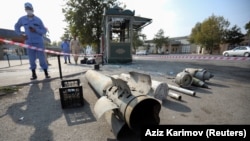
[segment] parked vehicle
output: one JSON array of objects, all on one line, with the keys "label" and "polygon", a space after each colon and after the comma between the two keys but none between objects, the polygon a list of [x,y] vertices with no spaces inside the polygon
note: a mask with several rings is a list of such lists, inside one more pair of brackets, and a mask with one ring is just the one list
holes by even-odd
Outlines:
[{"label": "parked vehicle", "polygon": [[147,55],[148,54],[146,50],[139,50],[141,51],[137,51],[136,54],[137,55]]},{"label": "parked vehicle", "polygon": [[249,57],[250,55],[250,46],[237,46],[239,47],[235,47],[235,48],[231,50],[227,50],[223,52],[223,56],[227,56],[225,57],[232,56],[240,56]]}]

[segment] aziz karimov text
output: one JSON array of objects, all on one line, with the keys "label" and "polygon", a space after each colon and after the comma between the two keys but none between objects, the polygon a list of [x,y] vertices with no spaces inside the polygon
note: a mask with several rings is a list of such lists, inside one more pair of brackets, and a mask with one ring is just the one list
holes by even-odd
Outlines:
[{"label": "aziz karimov text", "polygon": [[206,136],[207,138],[214,137],[240,137],[245,138],[246,136],[246,130],[244,129],[235,131],[235,130],[226,129],[226,130],[207,129],[203,130],[187,130],[183,129],[179,130],[171,129],[162,130],[158,129],[154,130],[150,129],[146,129],[145,136],[145,137],[150,136],[163,136],[180,137],[189,137],[187,136],[193,137],[197,136],[204,137]]}]

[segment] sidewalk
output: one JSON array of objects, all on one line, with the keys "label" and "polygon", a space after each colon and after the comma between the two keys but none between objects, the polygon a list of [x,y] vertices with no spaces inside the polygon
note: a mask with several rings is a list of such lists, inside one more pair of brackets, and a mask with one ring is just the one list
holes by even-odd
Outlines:
[{"label": "sidewalk", "polygon": [[[51,81],[55,79],[60,79],[59,67],[58,62],[58,58],[56,57],[49,57],[48,60],[50,65],[48,70],[49,74],[52,77],[49,79],[45,79],[44,73],[42,69],[40,68],[39,64],[39,60],[37,60],[37,68],[36,70],[38,78],[37,80],[33,81],[30,80],[31,74],[31,72],[29,68],[29,63],[27,59],[21,61],[19,60],[10,60],[10,68],[7,60],[4,60],[0,61],[0,76],[1,80],[0,82],[0,86],[23,85],[25,85],[31,83],[38,82],[46,80],[47,81]],[[60,57],[61,64],[62,76],[63,78],[66,77],[77,75],[83,73],[87,70],[89,69],[93,69],[94,67],[93,65],[81,64],[76,65],[72,63],[73,64],[64,64],[63,57]]]},{"label": "sidewalk", "polygon": [[[50,79],[45,79],[44,73],[39,64],[37,67],[37,73],[38,79],[30,81],[31,73],[29,69],[29,63],[8,67],[0,68],[0,86],[21,86],[18,92],[13,94],[5,94],[0,97],[1,104],[0,113],[0,140],[8,140],[41,141],[47,140],[54,141],[77,141],[81,140],[92,141],[115,140],[114,134],[110,131],[110,127],[104,118],[100,119],[97,119],[93,111],[97,98],[93,91],[88,85],[87,81],[84,77],[84,72],[90,69],[94,69],[94,65],[80,64],[77,65],[73,64],[64,64],[64,61],[62,57],[60,58],[61,62],[62,72],[63,79],[80,79],[83,88],[84,106],[77,108],[62,109],[60,100],[59,89],[61,86],[57,57],[52,57],[48,59],[50,65],[48,70],[51,77]],[[105,72],[107,71],[112,72],[109,65],[105,66],[101,66],[100,71]],[[11,64],[19,64],[18,60],[11,60]],[[0,61],[0,67],[7,63],[6,61]],[[16,134],[9,134],[10,131]],[[98,131],[102,131],[97,134]]]},{"label": "sidewalk", "polygon": [[[44,71],[43,70],[39,65],[39,60],[36,61],[37,67],[36,71],[37,75],[37,80],[31,81],[30,79],[32,74],[30,69],[28,68],[30,67],[28,59],[23,59],[22,62],[19,60],[10,60],[10,68],[7,60],[1,60],[0,63],[0,76],[1,80],[0,82],[0,86],[18,86],[27,85],[33,83],[37,83],[51,81],[58,79],[60,79],[60,74],[59,69],[58,58],[56,57],[50,57],[48,58],[49,66],[48,71],[51,78],[47,79],[45,79]],[[71,77],[80,76],[80,75],[85,73],[86,71],[90,69],[94,69],[94,65],[92,64],[80,64],[80,60],[83,58],[78,58],[78,65],[74,64],[73,57],[71,57],[71,60],[72,64],[64,64],[64,60],[62,55],[60,59],[62,75],[62,79],[67,79]],[[137,65],[111,65],[108,64],[104,65],[100,65],[100,71],[104,72],[108,74],[118,74],[124,71],[124,67],[126,71],[130,70],[137,69]]]}]

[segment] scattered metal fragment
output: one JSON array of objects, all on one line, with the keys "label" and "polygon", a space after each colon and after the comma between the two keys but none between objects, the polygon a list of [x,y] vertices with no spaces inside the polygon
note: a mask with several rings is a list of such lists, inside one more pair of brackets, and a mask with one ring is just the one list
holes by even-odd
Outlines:
[{"label": "scattered metal fragment", "polygon": [[192,83],[193,79],[192,80],[192,75],[191,75],[187,72],[183,72],[185,71],[181,72],[177,74],[175,79],[175,83],[182,87],[190,87]]},{"label": "scattered metal fragment", "polygon": [[[153,125],[157,125],[160,123],[160,119],[159,115],[161,108],[161,103],[156,99],[148,95],[153,92],[151,86],[151,78],[145,75],[132,72],[130,74],[131,77],[128,82],[125,81],[119,78],[118,79],[113,77],[106,76],[96,71],[92,70],[88,70],[85,75],[88,81],[91,86],[101,97],[96,103],[94,107],[95,113],[99,119],[105,112],[107,121],[111,124],[112,131],[117,138],[124,127],[128,126],[127,127],[136,133],[140,132],[140,127],[147,124]],[[136,86],[131,90],[128,84]]]},{"label": "scattered metal fragment", "polygon": [[171,91],[169,91],[168,95],[172,98],[177,100],[181,100],[182,96]]},{"label": "scattered metal fragment", "polygon": [[193,91],[187,89],[172,85],[168,84],[168,86],[171,90],[175,90],[176,91],[181,92],[188,95],[194,96],[197,94],[195,93],[197,92]]}]

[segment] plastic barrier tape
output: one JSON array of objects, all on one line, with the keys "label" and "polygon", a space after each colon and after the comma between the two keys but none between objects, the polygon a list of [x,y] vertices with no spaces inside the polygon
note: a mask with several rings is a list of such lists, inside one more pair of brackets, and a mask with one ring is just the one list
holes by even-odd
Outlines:
[{"label": "plastic barrier tape", "polygon": [[48,53],[60,55],[65,55],[80,56],[102,56],[102,54],[98,54],[84,55],[74,54],[59,52],[51,50],[39,48],[34,46],[32,46],[25,44],[21,43],[8,40],[0,38],[0,42],[5,42],[3,43],[14,45],[25,48],[30,49],[36,50],[38,51],[42,51]]}]

